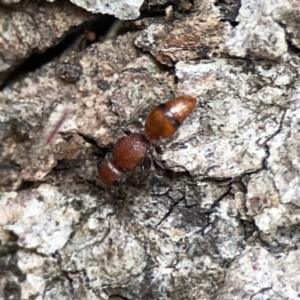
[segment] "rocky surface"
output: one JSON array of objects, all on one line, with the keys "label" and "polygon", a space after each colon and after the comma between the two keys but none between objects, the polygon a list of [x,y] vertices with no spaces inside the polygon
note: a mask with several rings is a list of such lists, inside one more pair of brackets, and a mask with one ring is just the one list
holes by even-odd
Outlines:
[{"label": "rocky surface", "polygon": [[43,53],[48,49],[56,45],[61,41],[69,34],[88,22],[96,19],[97,17],[71,4],[67,1],[62,1],[59,3],[50,3],[43,0],[39,5],[37,2],[25,0],[17,4],[3,2],[6,4],[12,4],[7,6],[0,4],[0,84],[1,86],[11,73],[28,58],[35,53]]},{"label": "rocky surface", "polygon": [[[124,24],[123,32],[112,39],[101,37],[87,47],[76,48],[5,84],[0,93],[1,150],[0,251],[2,270],[0,276],[0,299],[7,299],[230,299],[297,299],[300,281],[298,260],[300,211],[299,198],[299,104],[300,86],[297,18],[300,6],[294,1],[212,1],[177,2],[163,14],[166,2],[144,3],[142,7],[151,15]],[[97,178],[96,166],[110,151],[115,142],[124,135],[123,126],[134,132],[142,132],[145,118],[153,107],[175,96],[188,95],[197,98],[197,107],[172,137],[159,143],[164,153],[159,154],[151,148],[149,155],[156,169],[143,170],[139,168],[125,177],[121,185],[106,189]],[[34,38],[29,26],[26,39]],[[62,26],[65,35],[70,30]],[[60,42],[59,34],[53,43]],[[7,49],[0,45],[0,51]]]},{"label": "rocky surface", "polygon": [[83,8],[93,13],[97,13],[108,14],[113,15],[119,19],[124,20],[130,20],[138,18],[140,15],[140,10],[142,3],[143,5],[143,0],[118,0],[114,1],[104,0],[71,0],[71,2],[78,6]]}]

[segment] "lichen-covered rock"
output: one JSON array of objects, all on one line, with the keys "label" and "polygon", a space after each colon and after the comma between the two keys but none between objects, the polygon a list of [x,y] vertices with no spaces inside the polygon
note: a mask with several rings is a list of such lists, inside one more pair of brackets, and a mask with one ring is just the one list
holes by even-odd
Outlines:
[{"label": "lichen-covered rock", "polygon": [[[280,130],[267,144],[269,155],[267,159],[267,169],[256,174],[251,175],[248,185],[248,191],[246,204],[248,208],[248,215],[252,216],[261,233],[262,239],[275,249],[279,247],[295,248],[299,234],[297,228],[300,219],[299,198],[300,181],[299,176],[299,146],[297,142],[299,133],[299,88],[296,88],[288,104]],[[291,240],[286,239],[288,234]]]},{"label": "lichen-covered rock", "polygon": [[149,52],[161,63],[170,66],[179,61],[184,61],[211,57],[215,54],[221,52],[224,41],[228,38],[231,28],[231,26],[227,23],[220,22],[218,18],[214,17],[206,18],[197,15],[168,24],[153,23],[138,36],[135,42],[137,46]]},{"label": "lichen-covered rock", "polygon": [[[119,124],[146,116],[147,111],[155,105],[172,97],[171,90],[174,78],[171,74],[161,71],[148,57],[141,56],[134,47],[133,41],[137,34],[129,34],[120,37],[115,41],[109,40],[104,43],[94,44],[84,52],[78,54],[76,60],[82,69],[82,73],[75,84],[67,84],[56,76],[58,62],[48,64],[19,82],[4,89],[2,95],[4,103],[9,104],[0,113],[5,121],[3,128],[5,143],[0,146],[4,149],[1,154],[4,161],[14,161],[21,166],[21,178],[16,178],[17,171],[11,172],[5,181],[12,182],[18,187],[20,180],[42,180],[61,159],[75,159],[85,147],[89,147],[79,135],[95,140],[99,146],[106,146],[115,142],[122,134]],[[14,125],[14,130],[8,130]],[[141,109],[135,110],[139,105]],[[58,132],[65,134],[59,136]],[[114,105],[114,111],[110,108]],[[18,138],[23,134],[24,138]]]},{"label": "lichen-covered rock", "polygon": [[[17,187],[22,180],[41,180],[46,176],[57,163],[57,159],[62,156],[66,158],[63,154],[55,155],[55,147],[57,152],[57,144],[64,142],[63,138],[56,134],[48,141],[48,139],[63,115],[67,113],[68,117],[59,129],[69,133],[75,132],[76,128],[73,118],[74,112],[77,106],[74,100],[75,90],[73,86],[67,86],[55,76],[55,64],[51,63],[38,72],[32,74],[23,81],[21,81],[3,90],[3,102],[6,104],[0,112],[4,128],[1,133],[4,133],[3,139],[1,157],[1,161],[13,162],[22,167],[17,171],[19,175],[17,179],[14,172],[6,180],[13,182],[12,186]],[[75,148],[83,148],[79,142]],[[12,128],[8,132],[5,128]]]},{"label": "lichen-covered rock", "polygon": [[[222,283],[224,274],[219,265],[238,256],[243,248],[241,241],[243,240],[243,230],[240,223],[235,217],[233,212],[235,205],[234,199],[230,197],[223,200],[220,209],[215,209],[208,220],[205,214],[196,206],[189,208],[185,207],[182,201],[175,207],[171,211],[158,227],[158,231],[143,229],[144,241],[148,235],[147,239],[150,244],[150,254],[154,260],[159,262],[158,266],[153,265],[152,272],[145,279],[152,288],[151,289],[157,299],[173,299],[180,294],[184,298],[199,299],[197,298],[209,299],[210,295],[214,294]],[[166,292],[162,292],[165,286],[176,286]]]},{"label": "lichen-covered rock", "polygon": [[292,6],[279,7],[275,9],[274,13],[273,11],[273,16],[275,20],[276,21],[280,24],[284,25],[286,35],[286,39],[292,43],[294,47],[300,48],[300,35],[299,28],[297,25],[299,19],[300,13],[300,8],[296,2],[293,6],[292,2]]},{"label": "lichen-covered rock", "polygon": [[249,297],[256,300],[263,299],[278,299],[289,300],[298,298],[298,284],[300,280],[299,274],[300,268],[298,260],[299,255],[299,251],[295,250],[277,257],[274,256],[265,249],[261,247],[247,247],[240,257],[231,265],[225,279],[224,286],[219,292],[216,298],[218,300],[225,300],[229,299],[238,300],[249,299]]},{"label": "lichen-covered rock", "polygon": [[[176,66],[176,73],[179,80],[176,95],[188,94],[198,98],[199,103],[194,113],[179,129],[178,147],[164,153],[163,158],[169,167],[173,167],[177,170],[187,170],[193,174],[200,174],[204,176],[220,178],[228,178],[233,177],[262,168],[264,159],[267,155],[266,142],[279,130],[284,113],[284,109],[279,106],[289,100],[289,85],[296,77],[292,67],[287,65],[269,65],[267,69],[263,63],[252,64],[224,59],[217,59],[196,64],[180,62]],[[281,89],[276,87],[258,87],[265,81],[273,82],[282,87]],[[179,141],[182,140],[182,145],[190,138],[192,142],[182,147]],[[282,69],[286,70],[283,77],[274,74],[280,73]]]},{"label": "lichen-covered rock", "polygon": [[59,199],[67,203],[68,199],[63,199],[60,194],[48,185],[41,185],[37,190],[16,194],[15,192],[4,194],[1,203],[1,224],[5,230],[11,231],[18,236],[18,246],[29,249],[35,249],[40,253],[48,255],[63,247],[66,243],[72,231],[72,225],[78,221],[79,214],[71,207],[65,207],[59,208],[56,201]]},{"label": "lichen-covered rock", "polygon": [[21,63],[27,58],[34,53],[40,53],[55,45],[65,37],[66,33],[72,30],[76,26],[82,25],[85,22],[92,21],[96,17],[71,4],[67,1],[52,3],[44,1],[38,4],[30,1],[21,1],[20,3],[8,6],[1,6],[0,15],[0,83],[1,85],[11,72]]},{"label": "lichen-covered rock", "polygon": [[[147,263],[147,256],[142,244],[135,238],[135,233],[130,225],[121,222],[116,219],[111,208],[107,207],[103,207],[102,212],[91,215],[87,221],[76,233],[70,240],[68,244],[60,253],[62,260],[62,268],[67,272],[84,271],[89,281],[90,286],[95,289],[100,290],[107,285],[112,286],[125,286],[143,277],[143,271]],[[132,276],[135,278],[132,282]]]},{"label": "lichen-covered rock", "polygon": [[226,44],[229,54],[240,57],[250,56],[256,58],[273,59],[278,58],[286,52],[288,48],[284,29],[280,24],[281,21],[279,17],[275,20],[274,16],[276,16],[278,11],[285,12],[285,15],[294,10],[292,2],[283,0],[277,1],[270,0],[262,2],[258,0],[246,0],[241,2],[241,6],[238,17],[235,19],[239,23],[233,31],[231,37],[227,40]]},{"label": "lichen-covered rock", "polygon": [[[288,50],[289,43],[298,48],[297,8],[295,3],[281,0],[262,3],[258,1],[242,1],[237,24],[235,20],[240,3],[236,1],[195,0],[192,6],[188,0],[167,7],[166,16],[154,16],[127,23],[122,29],[132,31],[110,40],[103,38],[81,51],[66,52],[55,62],[50,62],[4,87],[0,93],[0,185],[6,192],[0,197],[0,266],[0,299],[64,299],[68,300],[149,299],[165,300],[182,299],[280,299],[295,300],[298,294],[299,278],[298,249],[300,245],[299,212],[299,57]],[[123,134],[124,125],[134,132],[142,132],[145,118],[153,107],[173,97],[189,94],[197,99],[197,107],[171,138],[158,142],[164,154],[157,154],[152,146],[143,166],[152,165],[156,168],[141,168],[125,175],[123,184],[105,190],[96,177],[97,163],[110,153],[110,149]],[[144,4],[143,9],[156,9],[164,0]],[[237,59],[233,54],[247,59]],[[143,53],[142,48],[152,53]]]},{"label": "lichen-covered rock", "polygon": [[113,1],[105,0],[71,0],[71,2],[78,6],[83,8],[93,13],[98,13],[114,15],[117,18],[123,20],[130,20],[138,18],[140,15],[140,8],[143,3],[143,0],[117,0]]}]

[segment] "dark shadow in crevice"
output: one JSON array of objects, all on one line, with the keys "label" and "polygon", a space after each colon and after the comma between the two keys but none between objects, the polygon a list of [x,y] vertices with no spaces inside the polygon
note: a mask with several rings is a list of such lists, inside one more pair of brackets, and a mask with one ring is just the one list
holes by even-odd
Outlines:
[{"label": "dark shadow in crevice", "polygon": [[[0,90],[2,90],[7,86],[19,80],[28,73],[33,72],[40,68],[42,66],[52,61],[57,57],[61,56],[75,41],[87,31],[91,31],[95,33],[96,37],[104,36],[109,30],[113,23],[115,22],[116,18],[112,16],[102,16],[97,20],[92,22],[88,22],[83,24],[79,27],[73,28],[72,32],[68,33],[62,41],[56,45],[48,49],[42,53],[34,53],[16,68],[9,76],[0,87]],[[91,42],[87,41],[86,45],[88,46]]]},{"label": "dark shadow in crevice", "polygon": [[241,6],[241,1],[239,0],[233,0],[229,1],[221,0],[217,0],[214,5],[219,9],[221,16],[221,21],[225,22],[226,21],[230,23],[233,27],[236,27],[239,23],[235,21],[239,13],[239,10]]}]

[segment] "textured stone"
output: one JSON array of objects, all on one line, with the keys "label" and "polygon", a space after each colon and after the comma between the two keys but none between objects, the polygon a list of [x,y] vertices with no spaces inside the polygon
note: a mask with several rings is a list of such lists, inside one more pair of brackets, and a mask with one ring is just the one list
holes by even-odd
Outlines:
[{"label": "textured stone", "polygon": [[[298,250],[300,246],[299,213],[299,58],[294,52],[298,46],[297,3],[289,1],[242,1],[237,20],[239,1],[194,0],[191,8],[191,1],[182,1],[166,10],[151,4],[163,5],[163,1],[145,3],[143,9],[152,10],[137,21],[124,23],[123,31],[131,31],[111,39],[100,39],[85,49],[68,52],[5,86],[0,92],[0,185],[5,192],[0,195],[0,299],[63,299],[67,300],[150,299],[164,300],[183,299],[252,299],[293,300],[298,298],[299,275]],[[157,142],[164,154],[157,153],[152,146],[143,167],[125,174],[123,184],[105,190],[97,178],[97,163],[110,155],[112,146],[124,135],[123,127],[142,134],[145,118],[153,107],[173,97],[188,95],[197,98],[197,107],[171,138]],[[146,169],[152,160],[154,168]]]},{"label": "textured stone", "polygon": [[81,25],[85,22],[92,21],[96,17],[71,4],[67,1],[57,2],[51,3],[44,1],[38,4],[30,1],[21,1],[17,4],[8,6],[1,6],[0,13],[0,84],[2,84],[11,72],[27,58],[34,53],[41,53],[56,45],[65,37],[66,33],[71,32],[74,27]]},{"label": "textured stone", "polygon": [[37,249],[38,252],[48,255],[63,247],[66,243],[72,231],[71,226],[74,222],[78,221],[78,213],[72,208],[62,209],[58,209],[56,200],[61,197],[59,193],[47,185],[42,185],[36,190],[34,190],[30,193],[11,193],[5,194],[2,202],[0,214],[1,214],[1,225],[7,230],[14,232],[18,237],[18,246],[29,249]]},{"label": "textured stone", "polygon": [[265,299],[283,299],[285,300],[298,298],[298,290],[297,286],[299,282],[299,263],[298,261],[299,251],[292,251],[287,254],[283,254],[276,258],[262,247],[247,247],[240,257],[231,266],[224,282],[224,286],[220,291],[219,296],[215,299],[222,300],[231,299],[238,300],[249,299],[249,296],[256,300]]},{"label": "textured stone", "polygon": [[117,18],[123,20],[130,20],[138,18],[140,15],[140,8],[143,3],[143,0],[117,0],[113,1],[105,0],[71,0],[74,4],[87,10],[93,13],[98,13],[114,15]]}]

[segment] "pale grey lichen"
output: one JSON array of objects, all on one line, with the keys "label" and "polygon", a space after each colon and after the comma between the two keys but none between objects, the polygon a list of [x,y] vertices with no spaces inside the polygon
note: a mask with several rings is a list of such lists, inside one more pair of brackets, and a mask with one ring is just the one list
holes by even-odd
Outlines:
[{"label": "pale grey lichen", "polygon": [[278,58],[285,53],[288,49],[284,28],[274,20],[273,16],[274,10],[289,10],[293,9],[292,4],[288,1],[283,0],[277,1],[270,0],[262,2],[258,0],[245,0],[241,2],[241,7],[236,21],[239,22],[235,29],[232,32],[232,36],[227,40],[226,44],[229,54],[234,56],[243,57],[250,56],[256,58],[264,58],[271,59]]},{"label": "pale grey lichen", "polygon": [[[143,271],[146,266],[146,253],[142,246],[135,237],[134,230],[132,233],[130,224],[128,224],[118,221],[114,216],[102,218],[103,213],[91,215],[87,222],[82,226],[70,240],[68,244],[60,253],[62,260],[62,266],[65,271],[70,272],[84,270],[92,288],[100,289],[108,285],[111,286],[127,285],[131,282],[133,277],[137,280],[143,276]],[[109,216],[111,209],[104,209]]]},{"label": "pale grey lichen", "polygon": [[227,300],[231,299],[238,300],[249,299],[249,297],[256,300],[263,299],[282,299],[286,300],[291,299],[297,299],[299,294],[298,285],[300,279],[299,274],[300,267],[298,262],[299,252],[297,249],[286,254],[282,253],[279,257],[275,257],[262,247],[247,247],[242,254],[230,267],[225,279],[224,286],[220,291],[219,296],[215,298],[218,300]]},{"label": "pale grey lichen", "polygon": [[[11,231],[18,236],[18,246],[29,249],[35,249],[40,253],[47,255],[53,253],[64,246],[68,240],[72,230],[72,225],[78,221],[79,214],[71,207],[67,207],[59,208],[56,200],[62,196],[48,185],[41,185],[37,190],[33,190],[31,193],[12,193],[4,194],[1,207],[2,223],[5,230]],[[69,200],[65,198],[65,203]]]},{"label": "pale grey lichen", "polygon": [[143,3],[143,0],[118,0],[113,1],[105,0],[71,0],[71,2],[78,6],[83,8],[93,13],[98,13],[114,15],[117,18],[124,20],[130,20],[138,18],[140,15],[140,8]]}]

